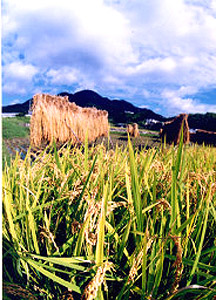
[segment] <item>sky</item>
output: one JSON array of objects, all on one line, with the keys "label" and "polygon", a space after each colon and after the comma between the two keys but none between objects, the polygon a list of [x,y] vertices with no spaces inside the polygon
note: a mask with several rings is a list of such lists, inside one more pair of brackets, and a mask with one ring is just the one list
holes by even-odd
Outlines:
[{"label": "sky", "polygon": [[183,112],[190,113],[197,113],[216,112],[216,0],[90,0],[18,0],[2,0],[2,105],[21,103],[32,97],[35,93],[48,93],[54,95],[64,91],[72,93],[85,89],[91,89],[97,92],[102,96],[112,99],[123,99],[130,102],[136,106],[150,109],[165,116],[175,115]]}]

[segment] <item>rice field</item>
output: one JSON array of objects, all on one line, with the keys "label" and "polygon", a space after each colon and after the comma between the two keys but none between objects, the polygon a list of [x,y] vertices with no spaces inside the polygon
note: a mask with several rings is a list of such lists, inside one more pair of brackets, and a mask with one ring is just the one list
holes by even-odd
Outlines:
[{"label": "rice field", "polygon": [[3,238],[3,290],[5,299],[133,299],[215,299],[216,292],[216,148],[195,145],[186,147],[181,141],[178,147],[162,145],[152,148],[137,148],[128,138],[127,147],[106,145],[100,144],[88,148],[87,137],[83,146],[75,148],[68,144],[57,150],[55,144],[36,153],[29,150],[23,161],[18,154],[8,167],[7,162],[2,174],[3,198],[2,232]]}]

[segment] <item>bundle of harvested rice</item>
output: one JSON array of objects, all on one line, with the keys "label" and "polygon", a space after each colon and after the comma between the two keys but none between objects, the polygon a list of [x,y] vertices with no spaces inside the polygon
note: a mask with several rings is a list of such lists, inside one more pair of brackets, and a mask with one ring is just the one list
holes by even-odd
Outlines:
[{"label": "bundle of harvested rice", "polygon": [[60,143],[64,143],[69,141],[73,144],[84,142],[87,133],[88,131],[88,141],[90,142],[95,141],[99,136],[108,136],[108,115],[107,111],[98,110],[95,108],[83,108],[78,106],[74,103],[69,103],[68,96],[62,97],[43,94],[38,94],[33,97],[32,115],[30,129],[30,135],[31,145],[36,146],[40,146],[42,142],[51,143],[54,141]]},{"label": "bundle of harvested rice", "polygon": [[164,141],[165,135],[166,137],[166,142],[169,143],[179,144],[180,140],[181,133],[181,129],[183,126],[183,142],[186,144],[188,144],[190,140],[190,136],[188,122],[188,115],[186,114],[180,114],[172,120],[164,123],[163,127],[160,131],[160,135]]},{"label": "bundle of harvested rice", "polygon": [[138,137],[140,134],[139,135],[138,124],[136,123],[131,124],[133,125],[129,124],[127,126],[127,132],[128,132],[130,136],[134,137]]}]

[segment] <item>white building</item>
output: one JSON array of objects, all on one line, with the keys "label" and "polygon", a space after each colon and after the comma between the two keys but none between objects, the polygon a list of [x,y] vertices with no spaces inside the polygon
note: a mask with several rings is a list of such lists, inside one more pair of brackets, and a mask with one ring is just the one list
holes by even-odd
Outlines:
[{"label": "white building", "polygon": [[159,121],[154,119],[146,119],[145,125],[147,125],[159,123]]}]

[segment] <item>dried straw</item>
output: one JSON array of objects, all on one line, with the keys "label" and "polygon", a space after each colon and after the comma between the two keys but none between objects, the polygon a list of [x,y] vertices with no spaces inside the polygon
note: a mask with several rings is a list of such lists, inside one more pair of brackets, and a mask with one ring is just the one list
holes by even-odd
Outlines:
[{"label": "dried straw", "polygon": [[62,144],[70,140],[72,144],[83,143],[85,140],[86,135],[88,131],[88,141],[90,142],[95,141],[99,136],[108,136],[108,115],[107,111],[98,110],[95,108],[83,108],[78,106],[74,103],[70,103],[68,100],[68,96],[62,97],[43,94],[38,94],[33,97],[33,105],[32,107],[33,111],[30,128],[30,135],[31,145],[36,146],[40,146],[42,142],[52,143],[54,141]]},{"label": "dried straw", "polygon": [[181,129],[183,125],[183,141],[186,145],[187,144],[190,142],[190,136],[188,122],[188,115],[186,114],[181,114],[172,120],[168,122],[165,122],[163,127],[160,131],[160,136],[161,136],[163,140],[166,135],[166,139],[167,143],[170,143],[179,144],[181,135]]},{"label": "dried straw", "polygon": [[139,124],[135,123],[133,125],[133,135],[134,137],[138,137],[140,134],[139,135],[138,125]]},{"label": "dried straw", "polygon": [[133,125],[129,124],[127,126],[127,132],[130,136],[134,137],[138,137],[140,134],[139,135],[138,124],[136,123],[131,124]]},{"label": "dried straw", "polygon": [[133,133],[133,126],[130,124],[128,124],[127,127],[127,133],[130,135],[134,134]]},{"label": "dried straw", "polygon": [[105,279],[106,271],[110,269],[113,269],[113,264],[107,261],[103,264],[103,265],[98,267],[96,274],[86,287],[83,294],[81,299],[84,300],[93,300],[96,298],[99,287],[104,283]]},{"label": "dried straw", "polygon": [[5,294],[10,295],[15,299],[22,299],[37,300],[37,297],[32,294],[28,289],[24,288],[21,286],[17,284],[3,284],[3,290]]},{"label": "dried straw", "polygon": [[172,285],[171,289],[171,293],[175,293],[177,290],[179,286],[179,283],[181,279],[183,270],[182,255],[183,252],[181,244],[181,238],[177,236],[172,236],[170,233],[169,235],[174,242],[177,250],[176,253],[176,259],[172,267],[175,268],[176,268],[175,279],[175,280]]}]

